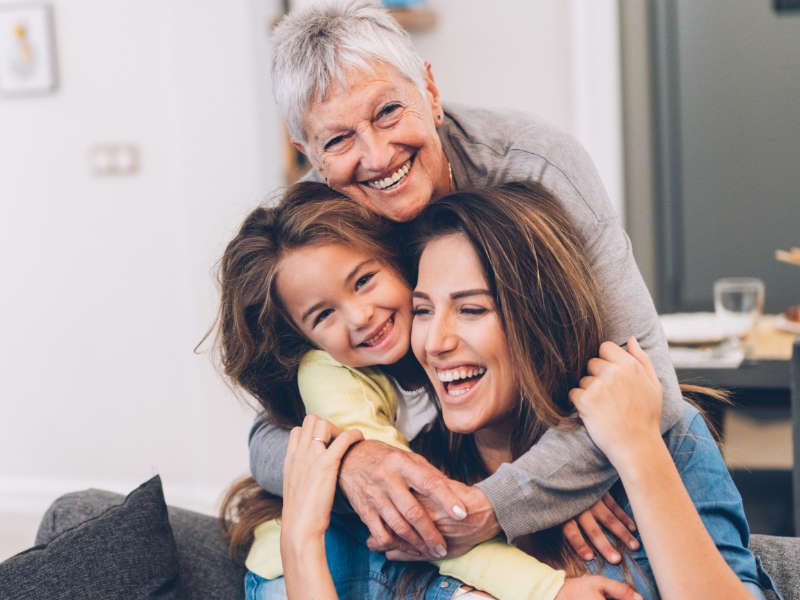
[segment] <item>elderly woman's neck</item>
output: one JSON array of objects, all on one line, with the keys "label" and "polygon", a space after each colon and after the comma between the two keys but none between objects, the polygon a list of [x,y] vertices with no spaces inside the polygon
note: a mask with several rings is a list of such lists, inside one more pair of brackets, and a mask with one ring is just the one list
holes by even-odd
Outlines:
[{"label": "elderly woman's neck", "polygon": [[474,437],[475,443],[480,456],[485,466],[489,473],[495,473],[503,463],[509,463],[513,461],[513,457],[511,445],[511,435],[513,431],[513,424],[510,420],[499,424],[490,426],[475,432]]}]

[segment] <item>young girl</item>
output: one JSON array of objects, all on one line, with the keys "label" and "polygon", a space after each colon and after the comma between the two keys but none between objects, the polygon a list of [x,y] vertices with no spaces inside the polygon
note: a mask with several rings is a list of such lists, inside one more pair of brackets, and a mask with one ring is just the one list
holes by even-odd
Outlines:
[{"label": "young girl", "polygon": [[[407,449],[409,441],[437,420],[437,411],[424,390],[424,375],[408,352],[411,327],[410,287],[401,272],[391,225],[321,184],[303,183],[290,188],[278,208],[254,210],[226,250],[221,267],[222,299],[220,322],[222,361],[227,375],[256,398],[273,421],[288,428],[300,424],[305,413],[318,415],[343,428],[358,428],[367,437]],[[464,556],[439,562],[439,578],[415,572],[404,564],[388,562],[380,553],[368,553],[361,544],[371,575],[365,582],[346,577],[337,590],[344,597],[393,597],[398,586],[412,592],[418,587],[436,591],[437,598],[450,597],[464,582],[502,598],[637,598],[628,585],[601,577],[570,578],[510,545],[494,541],[479,545]],[[247,594],[252,597],[272,594],[281,572],[302,572],[288,542],[284,544],[284,566],[280,562],[279,504],[250,480],[233,489],[223,508],[224,514],[236,506],[238,520],[231,525],[232,544],[252,543],[247,558]],[[334,575],[349,568],[335,550],[338,545],[351,553],[353,544],[338,538],[343,530],[358,530],[358,524],[346,523],[325,540],[334,550],[326,555]],[[311,439],[326,445],[330,437],[322,427]]]}]

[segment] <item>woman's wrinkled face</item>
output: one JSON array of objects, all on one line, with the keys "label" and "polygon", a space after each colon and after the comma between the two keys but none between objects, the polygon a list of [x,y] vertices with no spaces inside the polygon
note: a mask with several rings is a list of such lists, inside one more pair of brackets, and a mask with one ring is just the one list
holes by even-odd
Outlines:
[{"label": "woman's wrinkled face", "polygon": [[376,213],[398,222],[409,221],[419,213],[429,201],[450,191],[449,167],[436,130],[437,118],[442,112],[437,89],[429,67],[426,76],[427,89],[425,95],[394,67],[381,62],[374,62],[370,71],[354,70],[348,73],[345,88],[334,80],[325,98],[311,104],[305,122],[306,144],[298,146],[329,186]]},{"label": "woman's wrinkled face", "polygon": [[458,433],[473,433],[486,428],[506,429],[518,402],[518,392],[504,329],[478,255],[465,235],[457,233],[437,238],[427,244],[421,256],[417,285],[413,293],[412,349],[436,390],[447,428]]},{"label": "woman's wrinkled face", "polygon": [[277,295],[297,328],[317,347],[327,352],[337,361],[351,367],[360,367],[395,364],[408,353],[411,322],[410,286],[396,270],[368,253],[351,246],[339,244],[324,244],[295,249],[286,253],[279,262],[276,284]]}]

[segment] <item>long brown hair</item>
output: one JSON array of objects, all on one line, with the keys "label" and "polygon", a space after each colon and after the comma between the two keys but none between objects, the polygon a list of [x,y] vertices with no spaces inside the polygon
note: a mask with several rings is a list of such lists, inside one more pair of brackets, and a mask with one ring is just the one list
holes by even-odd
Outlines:
[{"label": "long brown hair", "polygon": [[[582,244],[556,199],[540,185],[512,183],[489,189],[457,192],[441,198],[427,207],[411,227],[412,255],[419,257],[427,244],[436,238],[455,233],[465,234],[478,255],[506,335],[512,367],[518,379],[520,396],[511,443],[512,456],[516,458],[529,449],[549,427],[572,427],[576,423],[570,416],[574,410],[566,395],[579,381],[590,358],[596,355],[604,336],[599,301],[601,294],[596,284]],[[473,436],[447,432],[441,419],[432,433],[417,443],[446,474],[472,484],[488,475],[476,447]],[[558,527],[538,534],[533,538],[537,557],[574,575],[586,571],[584,562],[569,547]],[[442,442],[434,438],[444,435]]]},{"label": "long brown hair", "polygon": [[[291,250],[312,245],[344,244],[362,249],[380,260],[399,268],[394,229],[390,223],[323,184],[303,181],[290,187],[276,207],[258,207],[248,215],[236,236],[227,246],[219,266],[221,300],[217,323],[217,344],[223,371],[234,385],[245,390],[254,397],[271,423],[287,429],[300,424],[305,414],[297,383],[297,370],[303,355],[313,347],[293,324],[276,294],[275,283],[281,257]],[[251,476],[235,483],[226,493],[220,512],[225,532],[229,535],[231,553],[237,554],[252,542],[253,531],[259,523],[280,516],[281,498],[266,493]]]}]

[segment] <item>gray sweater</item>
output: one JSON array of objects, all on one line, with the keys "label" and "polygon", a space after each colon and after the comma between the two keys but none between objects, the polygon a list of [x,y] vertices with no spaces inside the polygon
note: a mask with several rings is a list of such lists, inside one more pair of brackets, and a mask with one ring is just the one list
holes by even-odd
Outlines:
[{"label": "gray sweater", "polygon": [[[485,187],[511,181],[540,181],[561,203],[582,238],[601,290],[603,317],[608,338],[620,344],[634,335],[654,364],[664,389],[661,431],[668,431],[680,418],[683,401],[655,308],[633,257],[630,242],[611,205],[591,159],[577,141],[534,117],[510,112],[496,112],[455,105],[445,105],[445,122],[438,128],[443,148],[450,162],[456,187]],[[600,450],[595,446],[584,429],[567,432],[551,429],[527,452],[477,485],[487,496],[509,541],[563,522],[591,506],[613,485],[618,475]],[[270,493],[282,493],[282,469],[289,433],[257,418],[249,437],[252,476]]]}]

